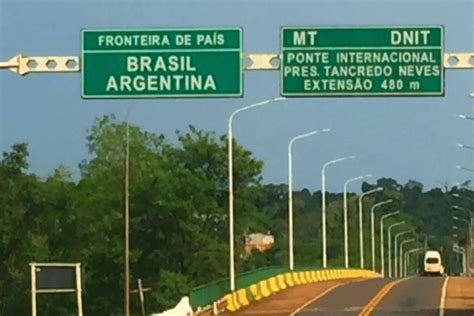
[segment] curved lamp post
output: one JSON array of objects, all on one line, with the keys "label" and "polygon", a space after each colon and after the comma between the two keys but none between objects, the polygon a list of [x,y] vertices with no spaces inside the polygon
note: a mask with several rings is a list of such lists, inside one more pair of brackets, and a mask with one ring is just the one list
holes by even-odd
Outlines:
[{"label": "curved lamp post", "polygon": [[349,251],[348,230],[348,208],[347,191],[347,187],[349,183],[373,176],[370,174],[366,174],[368,175],[362,176],[354,177],[347,180],[344,184],[343,194],[344,212],[344,252],[345,264],[345,268],[349,268]]},{"label": "curved lamp post", "polygon": [[392,240],[391,236],[392,232],[392,229],[398,226],[405,224],[405,221],[401,221],[393,224],[388,227],[388,266],[389,276],[391,279],[392,275],[392,260],[393,262],[392,253]]},{"label": "curved lamp post", "polygon": [[468,201],[473,202],[474,202],[474,199],[473,199],[466,197],[459,195],[461,194],[455,193],[450,194],[454,197]]},{"label": "curved lamp post", "polygon": [[359,209],[359,237],[360,257],[360,268],[363,269],[364,267],[364,250],[363,229],[363,204],[362,202],[364,197],[367,195],[382,191],[383,189],[382,187],[378,187],[376,188],[362,193],[359,197],[358,203]]},{"label": "curved lamp post", "polygon": [[327,162],[323,165],[321,173],[322,190],[322,254],[323,268],[327,268],[327,247],[326,224],[326,184],[325,169],[330,165],[351,159],[355,159],[357,156],[348,156],[337,159],[332,160]]},{"label": "curved lamp post", "polygon": [[469,168],[458,165],[456,165],[457,170],[458,169],[467,171],[472,172],[474,173],[474,169]]},{"label": "curved lamp post", "polygon": [[400,233],[396,234],[394,240],[395,238],[394,245],[395,253],[393,262],[394,270],[394,277],[398,277],[399,273],[398,268],[399,255],[398,257],[398,238],[406,234],[411,233],[412,233],[412,230],[405,230],[407,231],[398,232]]},{"label": "curved lamp post", "polygon": [[[385,264],[384,259],[385,261],[384,254],[384,239],[383,226],[384,228],[383,222],[386,218],[394,216],[400,213],[400,211],[395,211],[381,216],[380,221],[380,253],[381,271],[382,277],[385,277]],[[389,261],[390,259],[390,254],[389,256]]]},{"label": "curved lamp post", "polygon": [[286,99],[282,97],[278,97],[276,98],[270,99],[249,105],[238,109],[233,112],[230,116],[228,120],[228,175],[229,197],[228,196],[229,204],[229,266],[230,274],[229,278],[230,282],[230,290],[233,291],[235,290],[235,277],[234,254],[234,209],[233,186],[233,142],[232,125],[234,117],[239,113],[253,108],[271,103],[281,101]]},{"label": "curved lamp post", "polygon": [[399,273],[400,277],[403,277],[403,265],[404,251],[403,249],[404,245],[415,241],[415,239],[413,238],[405,240],[404,240],[400,243],[399,250],[400,257],[399,264]]},{"label": "curved lamp post", "polygon": [[372,271],[376,272],[375,271],[375,244],[375,210],[379,207],[390,203],[394,201],[392,199],[388,199],[388,200],[377,203],[372,206],[371,211],[371,246],[372,254],[371,252],[372,258]]},{"label": "curved lamp post", "polygon": [[401,276],[406,277],[407,275],[407,265],[408,267],[410,257],[409,257],[411,254],[423,251],[423,248],[414,248],[416,249],[411,249],[405,252],[404,257],[404,262],[403,267],[404,265],[403,275]]},{"label": "curved lamp post", "polygon": [[466,253],[464,249],[460,247],[454,246],[453,249],[453,251],[461,255],[462,257],[462,265],[463,273],[466,274],[467,274],[467,266]]},{"label": "curved lamp post", "polygon": [[457,143],[457,146],[461,148],[469,149],[470,150],[474,150],[474,147],[472,146],[460,143]]},{"label": "curved lamp post", "polygon": [[291,139],[288,145],[288,187],[289,219],[289,267],[292,272],[294,269],[294,255],[293,232],[293,197],[292,174],[292,149],[293,143],[297,140],[311,136],[315,135],[321,132],[329,132],[331,129],[323,129],[321,130],[317,130],[310,132],[302,134],[296,136]]},{"label": "curved lamp post", "polygon": [[464,114],[459,114],[458,117],[463,119],[470,120],[474,121],[474,117],[469,116]]}]

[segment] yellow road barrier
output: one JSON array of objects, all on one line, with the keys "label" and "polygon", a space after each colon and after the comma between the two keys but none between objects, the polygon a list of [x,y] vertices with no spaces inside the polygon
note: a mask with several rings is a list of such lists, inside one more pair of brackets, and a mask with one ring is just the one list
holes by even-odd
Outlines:
[{"label": "yellow road barrier", "polygon": [[254,300],[258,301],[264,297],[261,295],[259,290],[257,284],[252,284],[249,288],[252,296]]},{"label": "yellow road barrier", "polygon": [[305,277],[305,276],[304,272],[299,272],[298,275],[299,273],[299,277],[302,284],[307,284],[308,282]]},{"label": "yellow road barrier", "polygon": [[[284,289],[298,285],[316,282],[340,279],[355,278],[366,278],[375,277],[376,275],[373,271],[356,269],[326,269],[322,270],[313,270],[283,273],[249,286],[226,295],[220,301],[226,304],[226,309],[230,311],[236,311],[245,306],[249,305],[253,301],[257,301],[276,293]],[[367,316],[379,302],[384,295],[388,292],[395,283],[391,286],[387,286],[367,304],[360,315]]]},{"label": "yellow road barrier", "polygon": [[302,282],[301,282],[297,272],[293,272],[292,275],[294,282],[298,285],[302,284]]},{"label": "yellow road barrier", "polygon": [[234,293],[232,293],[224,296],[224,298],[227,302],[227,306],[226,308],[231,311],[235,311],[239,309],[241,307],[235,302],[234,297]]},{"label": "yellow road barrier", "polygon": [[287,288],[287,286],[285,282],[284,276],[285,275],[281,274],[276,276],[277,280],[278,287],[282,290]]},{"label": "yellow road barrier", "polygon": [[265,279],[264,281],[260,281],[258,284],[260,288],[262,296],[265,297],[267,297],[271,295],[271,291],[268,289],[267,282]]},{"label": "yellow road barrier", "polygon": [[294,279],[293,281],[292,274],[290,273],[285,273],[285,281],[288,286],[293,287],[295,284]]},{"label": "yellow road barrier", "polygon": [[246,289],[241,289],[236,292],[236,297],[238,302],[241,307],[249,305],[249,301],[247,297],[247,293]]},{"label": "yellow road barrier", "polygon": [[276,293],[280,291],[280,289],[277,284],[277,280],[276,277],[270,277],[272,278],[268,279],[268,283],[271,293]]}]

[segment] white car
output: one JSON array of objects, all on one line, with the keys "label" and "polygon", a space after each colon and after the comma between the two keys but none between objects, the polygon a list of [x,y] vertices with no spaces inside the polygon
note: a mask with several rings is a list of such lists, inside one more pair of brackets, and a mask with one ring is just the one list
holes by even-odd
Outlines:
[{"label": "white car", "polygon": [[425,253],[424,262],[424,274],[427,275],[435,275],[442,276],[444,273],[444,266],[443,266],[440,252],[434,250],[430,250]]}]

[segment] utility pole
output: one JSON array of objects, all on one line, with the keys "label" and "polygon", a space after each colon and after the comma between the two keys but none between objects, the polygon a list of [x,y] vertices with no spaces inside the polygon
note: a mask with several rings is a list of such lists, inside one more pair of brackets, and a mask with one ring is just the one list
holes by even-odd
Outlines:
[{"label": "utility pole", "polygon": [[126,139],[125,162],[125,198],[124,221],[124,312],[125,316],[130,316],[130,281],[129,250],[129,123],[127,117],[126,128]]}]

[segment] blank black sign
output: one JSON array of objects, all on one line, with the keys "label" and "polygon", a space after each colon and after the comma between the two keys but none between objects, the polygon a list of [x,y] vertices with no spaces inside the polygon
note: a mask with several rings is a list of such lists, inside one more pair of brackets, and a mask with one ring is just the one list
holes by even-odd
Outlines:
[{"label": "blank black sign", "polygon": [[76,289],[75,267],[36,267],[36,289]]}]

